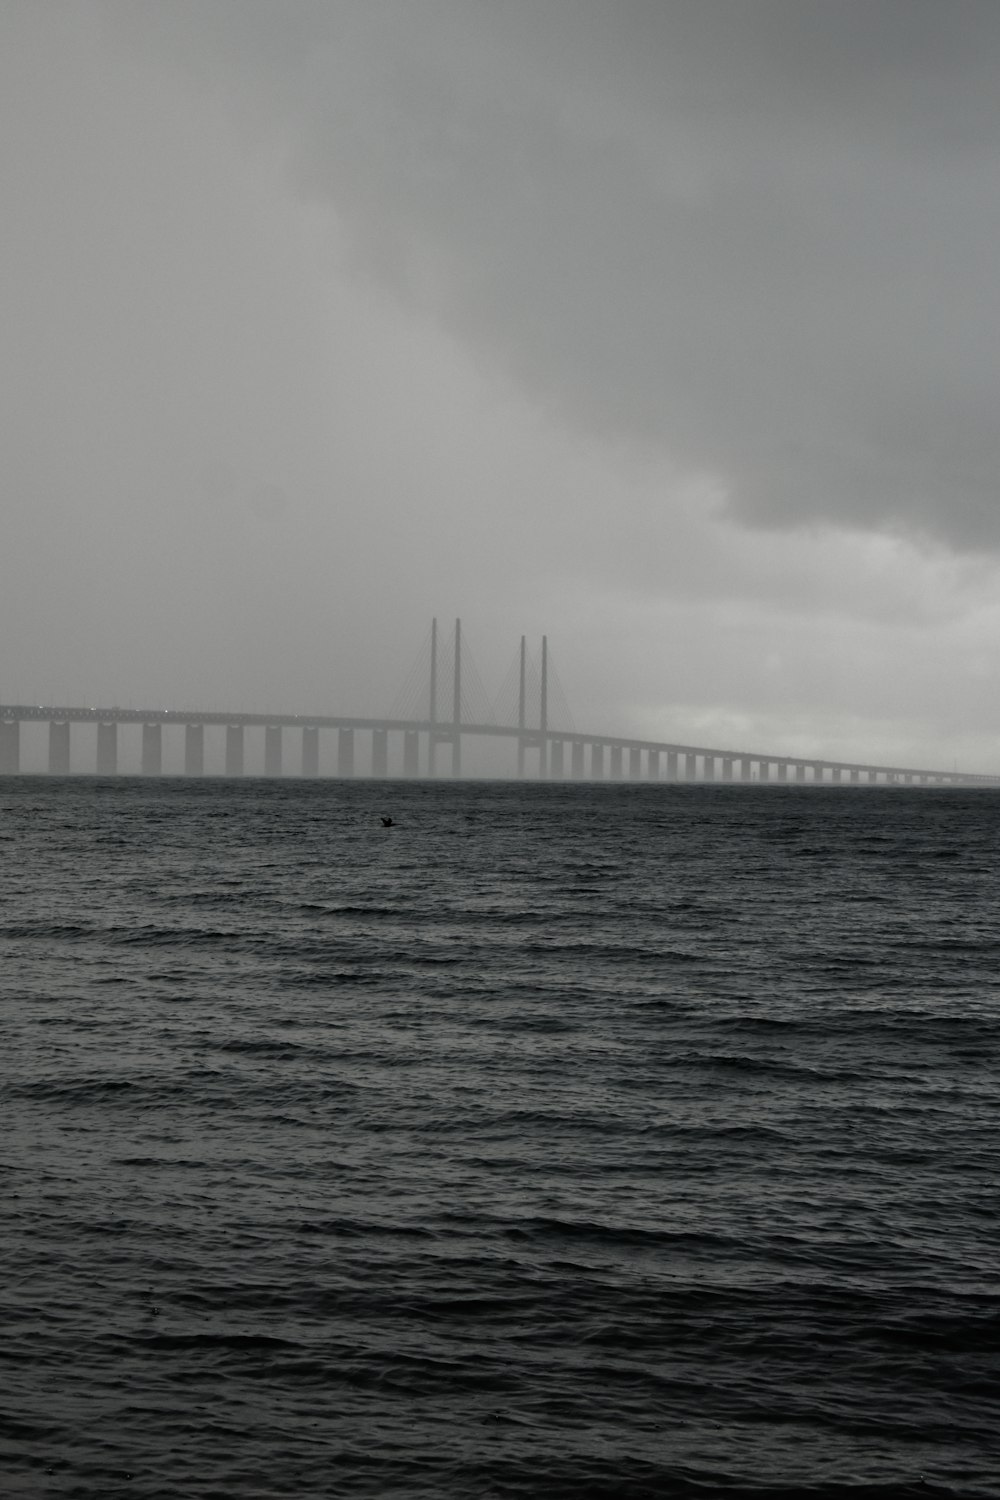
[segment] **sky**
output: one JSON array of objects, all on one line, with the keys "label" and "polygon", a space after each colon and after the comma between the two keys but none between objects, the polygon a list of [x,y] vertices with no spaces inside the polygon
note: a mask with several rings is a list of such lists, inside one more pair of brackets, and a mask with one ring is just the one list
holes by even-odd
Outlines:
[{"label": "sky", "polygon": [[1000,421],[1000,7],[992,0],[358,0],[5,0],[0,9],[0,700],[337,713],[387,712],[437,616],[457,617],[487,687],[498,689],[524,632],[535,650],[544,631],[577,728],[788,754],[1000,771]]}]

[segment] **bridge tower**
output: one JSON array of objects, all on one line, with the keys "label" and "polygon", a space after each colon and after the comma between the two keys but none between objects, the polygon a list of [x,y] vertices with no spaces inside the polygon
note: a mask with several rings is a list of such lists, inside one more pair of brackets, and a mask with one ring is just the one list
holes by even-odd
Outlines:
[{"label": "bridge tower", "polygon": [[548,763],[548,659],[547,636],[543,634],[541,646],[540,730],[539,735],[539,775],[541,779],[547,778],[549,768]]},{"label": "bridge tower", "polygon": [[433,778],[435,773],[436,730],[437,718],[437,617],[432,619],[431,632],[430,678],[429,693],[429,709],[428,776]]},{"label": "bridge tower", "polygon": [[428,716],[428,776],[433,778],[436,773],[436,748],[439,743],[450,743],[452,750],[451,776],[461,776],[461,698],[462,686],[461,620],[456,617],[454,633],[453,672],[453,702],[451,719],[440,719],[438,714],[439,676],[437,619],[432,619]]},{"label": "bridge tower", "polygon": [[525,770],[525,739],[526,717],[526,638],[523,634],[520,639],[519,674],[518,727],[517,758],[517,777],[523,779]]},{"label": "bridge tower", "polygon": [[[550,671],[547,635],[542,637],[540,682],[532,669],[531,698],[538,688],[537,728],[529,724],[529,702],[528,658],[526,638],[523,634],[520,639],[519,655],[517,721],[517,777],[524,778],[526,770],[526,751],[537,748],[539,753],[538,775],[543,780],[551,773],[562,775],[553,770],[559,756],[564,753],[563,741],[557,735],[550,741],[549,730],[549,699]],[[582,774],[582,761],[574,774]],[[531,707],[530,716],[534,718],[535,708]]]},{"label": "bridge tower", "polygon": [[461,621],[457,617],[455,623],[454,648],[453,717],[452,764],[452,777],[458,779],[461,775]]}]

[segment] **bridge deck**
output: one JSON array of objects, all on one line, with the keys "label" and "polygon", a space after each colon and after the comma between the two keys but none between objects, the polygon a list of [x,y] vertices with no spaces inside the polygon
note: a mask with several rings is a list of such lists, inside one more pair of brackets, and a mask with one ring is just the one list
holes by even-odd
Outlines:
[{"label": "bridge deck", "polygon": [[[195,710],[49,705],[0,704],[0,722],[28,722],[118,724],[164,724],[242,728],[255,726],[309,729],[339,729],[431,733],[442,739],[455,738],[455,723],[364,716],[279,714]],[[575,744],[754,763],[788,769],[811,768],[825,772],[919,778],[963,784],[1000,785],[1000,775],[848,761],[817,756],[802,756],[576,731],[548,729],[544,738],[550,743]],[[541,730],[491,724],[460,723],[460,736],[490,737],[521,741],[528,747],[540,744]]]}]

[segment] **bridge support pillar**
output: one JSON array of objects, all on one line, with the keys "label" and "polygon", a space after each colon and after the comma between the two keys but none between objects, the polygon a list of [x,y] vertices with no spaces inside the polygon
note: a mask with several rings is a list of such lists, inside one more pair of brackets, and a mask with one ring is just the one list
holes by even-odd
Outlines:
[{"label": "bridge support pillar", "polygon": [[869,770],[867,774],[869,784],[876,784],[878,779],[877,772],[874,770]]},{"label": "bridge support pillar", "polygon": [[352,729],[342,727],[338,732],[337,767],[337,776],[343,778],[351,778],[354,774],[354,733]]},{"label": "bridge support pillar", "polygon": [[684,758],[683,775],[683,779],[687,781],[695,781],[697,778],[697,758],[695,754],[689,753],[685,753]]},{"label": "bridge support pillar", "polygon": [[618,745],[611,746],[610,759],[610,779],[619,781],[622,777],[622,746]]},{"label": "bridge support pillar", "polygon": [[591,778],[594,780],[602,780],[604,775],[604,746],[600,744],[591,744]]},{"label": "bridge support pillar", "polygon": [[317,777],[319,768],[319,730],[317,726],[304,726],[302,732],[302,777]]},{"label": "bridge support pillar", "polygon": [[104,723],[98,722],[97,729],[96,770],[98,776],[114,776],[117,771],[117,726],[116,722]]},{"label": "bridge support pillar", "polygon": [[278,725],[267,725],[265,729],[265,775],[271,777],[280,777],[282,773],[282,727]]},{"label": "bridge support pillar", "polygon": [[564,776],[564,742],[558,738],[550,741],[550,758],[549,777],[554,780],[561,780]]},{"label": "bridge support pillar", "polygon": [[0,722],[0,774],[18,774],[20,767],[20,725],[17,720]]},{"label": "bridge support pillar", "polygon": [[186,776],[200,776],[204,774],[204,726],[200,724],[186,724],[185,731],[184,767]]},{"label": "bridge support pillar", "polygon": [[765,760],[758,761],[758,779],[760,783],[765,784],[769,782],[770,776],[770,763]]},{"label": "bridge support pillar", "polygon": [[749,757],[743,757],[741,763],[741,780],[745,783],[752,781],[752,763]]},{"label": "bridge support pillar", "polygon": [[239,777],[243,775],[244,769],[244,731],[241,725],[227,725],[226,730],[225,757],[225,773],[227,777]]},{"label": "bridge support pillar", "polygon": [[804,783],[806,779],[806,767],[805,763],[799,763],[795,769],[795,779],[797,783]]},{"label": "bridge support pillar", "polygon": [[852,769],[850,773],[850,780],[852,784],[858,784],[860,780],[860,772],[856,769]]},{"label": "bridge support pillar", "polygon": [[375,729],[372,733],[372,750],[371,773],[374,778],[385,779],[388,774],[388,734],[386,730]]},{"label": "bridge support pillar", "polygon": [[630,747],[629,752],[628,771],[629,779],[639,779],[641,771],[641,751],[639,747]]},{"label": "bridge support pillar", "polygon": [[733,781],[733,760],[729,757],[723,757],[722,762],[722,774],[721,779],[727,783]]},{"label": "bridge support pillar", "polygon": [[419,773],[419,736],[417,731],[404,731],[403,762],[403,774],[407,777],[417,777]]},{"label": "bridge support pillar", "polygon": [[158,723],[144,723],[142,729],[141,769],[143,775],[159,776],[162,771],[162,725]]},{"label": "bridge support pillar", "polygon": [[824,778],[824,770],[821,764],[817,763],[813,765],[813,780],[814,784],[819,784],[823,782]]},{"label": "bridge support pillar", "polygon": [[574,779],[582,779],[584,775],[584,753],[585,749],[584,742],[575,740],[572,744],[571,759],[571,774]]},{"label": "bridge support pillar", "polygon": [[649,749],[647,752],[647,779],[654,781],[659,780],[660,774],[660,751]]},{"label": "bridge support pillar", "polygon": [[706,782],[714,781],[715,777],[715,757],[711,755],[703,755],[702,759],[703,769],[703,780]]},{"label": "bridge support pillar", "polygon": [[671,782],[678,781],[678,753],[672,750],[667,752],[666,765],[666,779]]},{"label": "bridge support pillar", "polygon": [[842,779],[841,767],[834,767],[832,773],[832,779],[834,783],[839,784]]},{"label": "bridge support pillar", "polygon": [[49,728],[49,773],[55,775],[68,775],[70,770],[70,724],[66,722],[50,721]]}]

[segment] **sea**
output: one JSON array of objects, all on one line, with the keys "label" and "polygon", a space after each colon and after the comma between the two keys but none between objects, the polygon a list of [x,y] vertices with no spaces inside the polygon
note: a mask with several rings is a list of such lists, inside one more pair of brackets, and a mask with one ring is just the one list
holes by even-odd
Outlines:
[{"label": "sea", "polygon": [[556,1497],[567,1500],[655,1497],[1000,1497],[1000,793],[957,789],[21,777],[0,786],[0,1496],[216,1500],[258,1497]]}]

